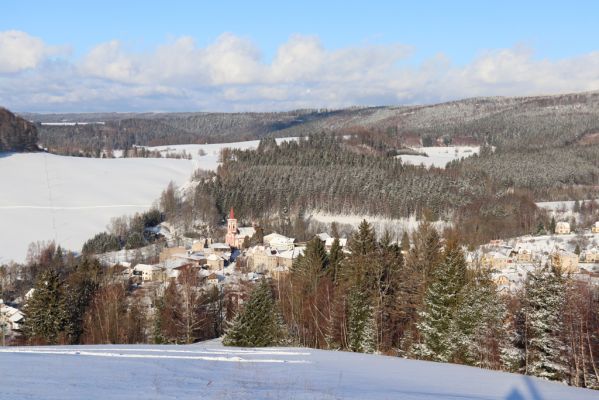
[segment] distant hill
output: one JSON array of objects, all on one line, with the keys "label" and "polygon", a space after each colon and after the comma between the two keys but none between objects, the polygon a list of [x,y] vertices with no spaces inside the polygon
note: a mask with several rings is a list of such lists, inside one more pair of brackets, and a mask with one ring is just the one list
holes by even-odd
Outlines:
[{"label": "distant hill", "polygon": [[359,134],[383,133],[408,146],[424,144],[429,145],[442,142],[460,145],[475,145],[484,143],[504,148],[535,148],[558,147],[566,145],[599,143],[599,91],[551,96],[474,98],[431,105],[348,108],[339,110],[300,110],[284,112],[254,113],[99,113],[69,114],[22,114],[24,118],[36,123],[40,134],[40,144],[62,154],[81,152],[92,156],[104,148],[121,149],[136,145],[156,146],[160,145],[214,143],[258,139],[265,136],[284,137],[300,136],[321,132],[351,133]]},{"label": "distant hill", "polygon": [[38,133],[35,125],[16,115],[4,108],[0,107],[0,152],[13,151],[19,152],[28,151],[34,151],[38,149],[37,147]]}]

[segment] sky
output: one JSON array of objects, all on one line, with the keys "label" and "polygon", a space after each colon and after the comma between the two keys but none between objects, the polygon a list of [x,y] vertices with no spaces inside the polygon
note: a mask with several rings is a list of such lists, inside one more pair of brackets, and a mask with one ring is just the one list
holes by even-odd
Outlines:
[{"label": "sky", "polygon": [[212,1],[60,1],[2,0],[0,16],[0,105],[19,112],[174,111],[275,111],[302,108],[335,108],[358,106],[434,103],[475,96],[521,96],[599,90],[599,24],[595,23],[599,10],[598,1],[390,1]]}]

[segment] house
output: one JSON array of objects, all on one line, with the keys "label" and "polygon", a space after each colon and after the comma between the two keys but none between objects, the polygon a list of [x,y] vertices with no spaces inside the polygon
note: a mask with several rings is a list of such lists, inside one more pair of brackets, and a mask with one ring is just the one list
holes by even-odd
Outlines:
[{"label": "house", "polygon": [[[328,251],[330,251],[334,241],[336,239],[331,237],[325,240],[325,249]],[[339,244],[341,248],[345,248],[347,244],[347,239],[345,238],[339,238]]]},{"label": "house", "polygon": [[576,273],[580,271],[578,265],[579,261],[579,257],[577,254],[569,252],[562,250],[558,250],[551,254],[551,259],[552,265],[560,269],[564,273]]},{"label": "house", "polygon": [[597,249],[593,249],[583,252],[580,256],[580,262],[587,263],[599,263],[599,250]]},{"label": "house", "polygon": [[497,252],[489,252],[482,255],[481,260],[481,265],[488,269],[496,270],[500,270],[507,267],[509,260],[507,256],[501,253]]},{"label": "house", "polygon": [[214,286],[218,285],[220,280],[218,275],[216,273],[212,273],[206,277],[206,283],[210,285],[214,285]]},{"label": "house", "polygon": [[13,307],[7,305],[0,299],[0,340],[4,340],[5,337],[12,338],[20,335],[21,324],[22,324],[24,317],[23,313],[19,310]]},{"label": "house", "polygon": [[140,276],[143,282],[149,282],[164,281],[165,277],[164,269],[157,265],[141,264],[137,264],[133,269],[133,276]]},{"label": "house", "polygon": [[238,227],[237,219],[235,219],[233,207],[232,209],[231,207],[229,217],[227,223],[227,233],[225,239],[226,244],[232,248],[242,248],[244,241],[246,237],[250,238],[256,233],[255,228],[251,227]]},{"label": "house", "polygon": [[212,243],[212,239],[208,238],[204,239],[201,239],[193,243],[191,249],[192,252],[203,252],[208,248],[209,248]]},{"label": "house", "polygon": [[183,247],[172,247],[168,248],[164,248],[161,252],[159,256],[159,262],[163,262],[170,258],[171,258],[177,255],[187,255],[187,250]]},{"label": "house", "polygon": [[529,263],[533,262],[533,255],[532,251],[525,249],[519,249],[515,254],[515,258],[516,262],[521,263]]},{"label": "house", "polygon": [[555,233],[558,234],[569,234],[570,232],[570,223],[561,221],[556,224]]},{"label": "house", "polygon": [[599,221],[595,222],[595,223],[591,229],[592,233],[599,233]]},{"label": "house", "polygon": [[221,270],[223,269],[225,265],[225,261],[222,256],[221,256],[214,254],[212,254],[207,257],[207,264],[206,262],[207,267],[211,270]]},{"label": "house", "polygon": [[331,238],[331,237],[328,233],[324,232],[322,233],[320,233],[316,234],[316,238],[317,236],[322,242],[326,242],[326,240]]},{"label": "house", "polygon": [[294,238],[289,238],[283,235],[279,234],[275,232],[268,235],[264,236],[263,241],[264,245],[275,249],[279,251],[291,250],[294,246],[295,240]]},{"label": "house", "polygon": [[224,256],[228,253],[231,253],[231,248],[228,244],[224,243],[213,243],[210,245],[210,249],[212,253],[220,256]]},{"label": "house", "polygon": [[177,254],[171,258],[183,259],[186,263],[189,263],[199,267],[200,266],[207,264],[207,257],[204,253],[200,252],[193,252],[195,253],[187,254],[188,253],[182,254]]},{"label": "house", "polygon": [[279,250],[265,246],[255,246],[250,249],[247,254],[248,260],[248,266],[252,271],[271,274],[276,270],[283,271],[288,271],[292,266],[294,260],[301,254],[303,254],[304,248],[302,247],[295,247],[291,249],[279,251]]}]

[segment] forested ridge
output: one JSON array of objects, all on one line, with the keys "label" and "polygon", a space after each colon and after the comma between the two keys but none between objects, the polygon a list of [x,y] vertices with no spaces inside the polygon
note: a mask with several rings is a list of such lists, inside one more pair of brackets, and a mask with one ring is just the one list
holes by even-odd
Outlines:
[{"label": "forested ridge", "polygon": [[[76,150],[91,155],[108,148],[121,149],[131,145],[159,145],[234,141],[256,139],[266,136],[299,136],[322,131],[341,133],[358,130],[392,132],[404,141],[419,140],[429,144],[442,137],[450,141],[473,141],[505,148],[535,147],[539,148],[561,146],[588,140],[596,142],[599,129],[599,92],[589,92],[550,96],[474,98],[431,105],[391,107],[359,107],[336,110],[300,110],[284,112],[256,113],[144,113],[22,114],[26,118],[39,124],[40,143],[56,152],[65,154]],[[69,126],[41,125],[49,122],[104,122],[103,126],[93,124]]]},{"label": "forested ridge", "polygon": [[15,115],[9,111],[1,107],[0,108],[0,152],[11,151],[33,151],[37,150],[37,130],[34,125],[22,118]]},{"label": "forested ridge", "polygon": [[486,189],[477,176],[458,176],[439,169],[430,170],[402,164],[399,159],[358,153],[345,146],[343,140],[331,135],[312,135],[304,140],[287,142],[277,145],[274,139],[263,139],[257,150],[229,151],[223,154],[223,164],[219,169],[216,179],[203,179],[196,190],[208,193],[217,199],[217,204],[222,211],[234,206],[241,215],[257,218],[287,209],[291,211],[306,210],[320,210],[336,213],[383,215],[396,218],[422,214],[426,212],[439,218],[445,212],[466,204],[473,198],[480,197]]}]

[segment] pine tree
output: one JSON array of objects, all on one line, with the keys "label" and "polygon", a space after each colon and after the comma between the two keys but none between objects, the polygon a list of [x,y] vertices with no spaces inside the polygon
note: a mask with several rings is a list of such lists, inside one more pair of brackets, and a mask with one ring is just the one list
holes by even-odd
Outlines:
[{"label": "pine tree", "polygon": [[278,345],[283,339],[283,333],[284,331],[281,318],[273,298],[269,284],[265,279],[252,291],[250,298],[241,311],[237,314],[223,340],[223,344],[227,346],[254,347],[262,347]]},{"label": "pine tree", "polygon": [[566,373],[565,361],[562,352],[563,344],[561,340],[563,329],[561,317],[564,301],[565,286],[558,269],[549,269],[545,267],[528,273],[525,285],[526,342],[526,373],[532,375],[551,380],[563,380]]},{"label": "pine tree", "polygon": [[32,296],[27,302],[24,310],[25,314],[23,329],[25,336],[31,341],[39,341],[55,345],[58,341],[60,333],[64,326],[64,312],[62,288],[63,284],[57,272],[53,270],[47,270],[41,274],[35,286],[35,290]]},{"label": "pine tree", "polygon": [[556,221],[554,216],[552,216],[549,227],[549,232],[550,234],[554,234],[556,229]]}]

